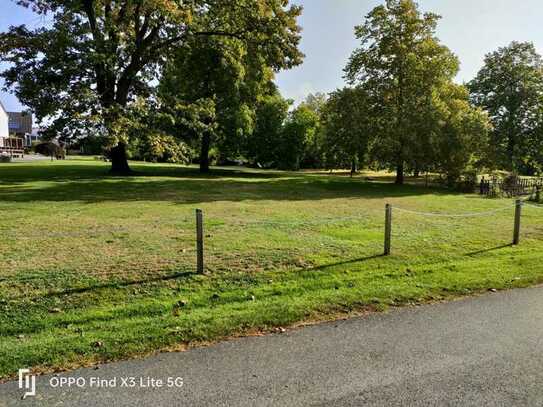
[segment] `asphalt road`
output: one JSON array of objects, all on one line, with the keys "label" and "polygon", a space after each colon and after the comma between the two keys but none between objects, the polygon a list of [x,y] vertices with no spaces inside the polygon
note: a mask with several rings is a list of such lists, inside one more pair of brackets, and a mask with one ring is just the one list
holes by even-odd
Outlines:
[{"label": "asphalt road", "polygon": [[[22,392],[15,381],[0,386],[0,405],[81,406],[372,406],[416,405],[507,406],[543,405],[543,287],[497,293],[448,303],[401,309],[360,318],[308,327],[275,335],[240,339],[182,353],[162,354],[145,359],[103,365],[96,369],[83,369],[58,376],[37,377],[36,396],[21,400]],[[54,388],[50,385],[68,376],[85,382],[82,388]],[[107,379],[114,388],[99,388],[89,385],[94,378]],[[164,379],[164,387],[140,387],[140,377],[145,385],[152,379]],[[136,387],[121,387],[121,377],[134,377]],[[182,376],[182,387],[176,387],[173,379]],[[167,387],[168,376],[175,387]]]}]

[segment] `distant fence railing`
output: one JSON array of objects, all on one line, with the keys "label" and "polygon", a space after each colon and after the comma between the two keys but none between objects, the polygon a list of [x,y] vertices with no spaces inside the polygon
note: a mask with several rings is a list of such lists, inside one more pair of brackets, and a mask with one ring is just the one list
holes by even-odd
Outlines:
[{"label": "distant fence railing", "polygon": [[540,193],[543,188],[543,178],[529,178],[512,177],[504,179],[499,179],[495,178],[491,179],[482,179],[480,182],[479,191],[481,195],[492,197],[504,196],[509,197],[517,197],[529,195],[540,195]]}]

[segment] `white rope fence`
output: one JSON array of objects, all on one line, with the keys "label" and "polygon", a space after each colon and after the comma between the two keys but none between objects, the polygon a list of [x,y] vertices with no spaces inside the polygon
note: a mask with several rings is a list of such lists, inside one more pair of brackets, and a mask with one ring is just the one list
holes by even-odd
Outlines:
[{"label": "white rope fence", "polygon": [[391,251],[392,219],[392,213],[393,209],[402,212],[424,216],[435,217],[460,218],[470,218],[488,216],[515,208],[514,217],[513,239],[512,244],[517,246],[520,242],[520,232],[522,207],[525,205],[534,206],[540,208],[539,206],[525,203],[525,201],[518,199],[513,206],[509,205],[492,210],[481,212],[471,212],[459,214],[453,214],[429,212],[420,212],[393,206],[389,204],[386,205],[385,214],[385,234],[384,255],[390,255]]},{"label": "white rope fence", "polygon": [[[427,212],[412,210],[387,204],[385,209],[384,254],[386,256],[391,254],[392,227],[392,216],[393,210],[410,214],[429,217],[442,218],[467,218],[486,217],[514,209],[514,223],[512,244],[517,246],[520,242],[520,233],[522,206],[529,206],[543,210],[543,205],[538,205],[530,203],[525,200],[518,199],[513,204],[509,204],[502,207],[490,210],[477,212],[451,213]],[[250,221],[221,225],[215,225],[212,227],[234,227],[238,226],[245,227],[258,225],[265,226],[286,226],[291,227],[300,226],[319,225],[367,219],[369,215],[357,214],[359,215],[339,218],[327,218],[315,220],[285,221]],[[204,273],[203,250],[204,252],[203,213],[197,210],[197,256],[198,260],[197,269],[199,273]]]},{"label": "white rope fence", "polygon": [[524,202],[524,205],[535,208],[539,209],[543,209],[543,205],[540,205],[527,202]]},{"label": "white rope fence", "polygon": [[350,221],[357,221],[367,219],[369,215],[358,215],[354,216],[333,218],[323,218],[316,220],[285,221],[248,221],[230,224],[223,225],[228,227],[233,226],[314,226],[345,222]]},{"label": "white rope fence", "polygon": [[516,204],[514,205],[510,205],[493,210],[482,212],[472,212],[456,214],[441,213],[431,212],[421,212],[407,209],[395,206],[393,206],[393,209],[398,211],[422,216],[437,217],[458,218],[462,218],[477,217],[486,216],[494,214],[514,208]]}]

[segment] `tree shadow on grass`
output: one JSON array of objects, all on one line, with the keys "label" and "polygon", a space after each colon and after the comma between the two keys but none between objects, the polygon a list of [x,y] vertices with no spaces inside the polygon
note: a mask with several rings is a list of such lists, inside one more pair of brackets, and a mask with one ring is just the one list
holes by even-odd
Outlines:
[{"label": "tree shadow on grass", "polygon": [[96,181],[122,179],[129,179],[135,177],[169,177],[173,178],[214,179],[226,177],[268,179],[283,177],[287,174],[291,176],[303,176],[305,173],[287,173],[282,171],[253,169],[244,167],[213,167],[209,173],[201,173],[197,167],[193,166],[149,164],[140,163],[132,164],[132,172],[128,175],[116,175],[109,172],[109,165],[82,161],[84,162],[67,162],[56,165],[45,165],[37,163],[14,166],[6,165],[0,167],[0,185],[4,185],[43,181],[62,182],[85,181]]},{"label": "tree shadow on grass", "polygon": [[43,201],[62,202],[79,201],[87,203],[110,202],[157,201],[185,204],[223,201],[238,202],[247,200],[296,201],[347,198],[382,199],[386,197],[398,197],[437,194],[449,195],[450,191],[411,185],[398,186],[380,182],[369,182],[363,179],[300,173],[267,172],[247,169],[216,169],[210,174],[200,174],[195,168],[159,166],[137,167],[135,175],[128,177],[115,177],[107,175],[104,168],[89,166],[90,170],[86,172],[86,166],[76,165],[47,167],[48,174],[39,174],[40,166],[29,169],[23,167],[25,171],[4,175],[0,181],[0,202],[36,202]]},{"label": "tree shadow on grass", "polygon": [[347,260],[334,263],[326,264],[310,268],[303,270],[308,272],[315,271],[320,271],[335,267],[343,266],[358,263],[360,263],[372,260],[387,257],[383,254],[375,254],[377,255],[368,256],[360,258]]},{"label": "tree shadow on grass", "polygon": [[[61,290],[49,292],[33,297],[32,300],[36,300],[41,298],[62,297],[68,295],[73,295],[82,294],[103,289],[108,289],[123,288],[127,287],[147,284],[157,282],[186,279],[198,275],[197,272],[180,272],[159,277],[124,281],[114,281],[89,285],[84,287],[68,288]],[[363,262],[384,257],[385,257],[384,254],[375,255],[328,264],[302,269],[302,271],[307,272],[321,271],[333,267],[341,266]],[[18,296],[11,299],[18,299],[27,298],[26,296]]]},{"label": "tree shadow on grass", "polygon": [[490,248],[480,250],[468,253],[466,253],[466,256],[474,256],[500,250],[501,249],[512,247],[514,246],[511,242],[510,244],[506,244]]},{"label": "tree shadow on grass", "polygon": [[[30,298],[31,302],[47,298],[53,298],[84,294],[104,289],[115,289],[143,285],[155,282],[161,282],[174,280],[185,279],[198,275],[196,272],[180,272],[174,274],[153,278],[107,283],[90,285],[86,287],[72,288],[51,292]],[[61,319],[48,323],[47,328],[42,321],[38,319],[31,324],[22,328],[18,326],[15,328],[8,329],[7,334],[31,334],[53,326],[62,326],[67,325],[65,321]],[[354,259],[303,269],[304,272],[312,272],[325,270],[331,267],[341,266],[363,262],[383,257],[385,256],[381,254]],[[82,316],[76,320],[71,320],[71,324],[82,324],[94,321],[109,321],[117,318],[121,315],[118,311],[115,315],[86,316]],[[153,311],[146,310],[146,315],[162,315],[165,311],[161,308]],[[131,314],[131,310],[125,310],[121,313],[127,316]],[[12,299],[21,299],[22,297]]]},{"label": "tree shadow on grass", "polygon": [[50,292],[34,297],[34,300],[42,298],[61,297],[67,295],[73,295],[82,294],[103,289],[108,289],[123,288],[147,284],[157,282],[161,282],[175,280],[181,280],[195,276],[198,273],[192,272],[180,272],[164,276],[152,278],[124,281],[117,281],[83,287],[73,288],[68,288],[63,290]]}]

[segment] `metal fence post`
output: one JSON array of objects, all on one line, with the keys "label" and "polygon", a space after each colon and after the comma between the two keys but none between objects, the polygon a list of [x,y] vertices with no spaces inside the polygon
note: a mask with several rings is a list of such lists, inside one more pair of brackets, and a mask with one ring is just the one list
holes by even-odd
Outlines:
[{"label": "metal fence post", "polygon": [[385,234],[384,251],[384,255],[386,256],[390,255],[391,251],[391,240],[392,218],[392,207],[390,204],[386,204],[385,213]]},{"label": "metal fence post", "polygon": [[203,229],[203,213],[201,209],[196,209],[196,226],[197,248],[197,271],[200,275],[204,273],[204,252]]},{"label": "metal fence post", "polygon": [[520,231],[521,221],[522,201],[520,200],[516,200],[515,211],[514,235],[513,240],[513,245],[518,245],[520,242]]}]

